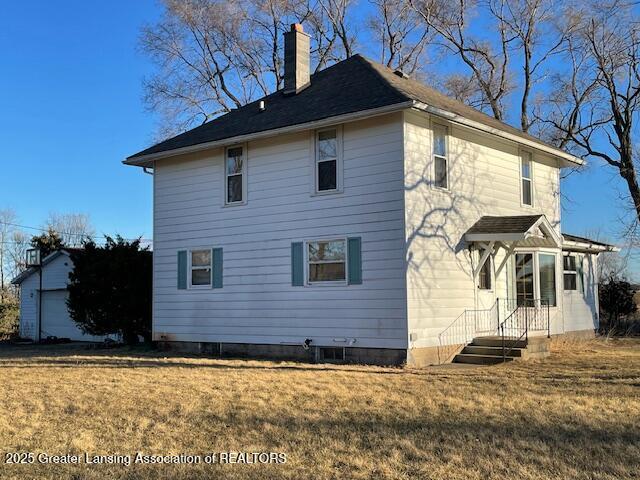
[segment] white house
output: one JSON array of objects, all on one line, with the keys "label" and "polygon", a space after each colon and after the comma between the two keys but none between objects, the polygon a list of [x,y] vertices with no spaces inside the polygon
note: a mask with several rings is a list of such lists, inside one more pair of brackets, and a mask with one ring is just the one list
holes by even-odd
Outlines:
[{"label": "white house", "polygon": [[153,338],[170,346],[221,353],[342,359],[375,363],[427,364],[443,361],[443,346],[463,346],[477,336],[503,334],[524,341],[533,336],[592,333],[598,325],[597,256],[611,246],[561,233],[560,172],[564,168],[582,164],[582,160],[450,98],[401,74],[358,55],[309,76],[309,39],[298,24],[285,34],[285,88],[125,159],[124,163],[153,171],[154,213]]},{"label": "white house", "polygon": [[69,281],[69,274],[73,268],[68,248],[53,252],[43,259],[41,270],[35,267],[29,268],[13,279],[12,283],[20,286],[20,320],[19,333],[21,338],[27,338],[36,341],[50,337],[67,338],[74,341],[103,341],[104,337],[85,335],[70,317],[66,303],[68,296],[67,288]]}]

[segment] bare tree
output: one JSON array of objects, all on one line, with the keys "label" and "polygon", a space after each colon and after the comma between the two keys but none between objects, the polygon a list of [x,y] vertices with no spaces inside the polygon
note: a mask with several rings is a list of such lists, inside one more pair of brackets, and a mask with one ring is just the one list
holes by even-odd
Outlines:
[{"label": "bare tree", "polygon": [[355,26],[350,23],[348,14],[355,1],[351,0],[317,0],[317,3],[325,16],[331,28],[330,31],[333,38],[336,38],[341,48],[341,58],[350,58],[354,53],[354,48],[356,40],[356,36],[354,32]]},{"label": "bare tree", "polygon": [[447,0],[408,0],[412,7],[428,26],[438,34],[440,46],[460,60],[470,70],[472,78],[477,86],[476,95],[468,99],[476,106],[489,109],[494,117],[499,120],[505,120],[505,98],[514,88],[509,75],[509,66],[511,51],[511,44],[514,40],[505,21],[498,17],[496,38],[494,42],[477,38],[469,32],[471,19],[481,3],[477,0],[461,0],[454,2]]},{"label": "bare tree", "polygon": [[90,239],[95,235],[95,231],[92,225],[88,214],[78,213],[70,213],[64,214],[50,213],[45,225],[45,230],[54,230],[60,237],[64,245],[70,247],[77,247],[81,246],[84,240]]},{"label": "bare tree", "polygon": [[15,211],[9,208],[0,210],[0,302],[4,301],[6,275],[9,265],[9,249],[11,244],[10,240],[11,236],[15,229],[15,225],[17,218]]},{"label": "bare tree", "polygon": [[161,114],[163,127],[160,132],[160,137],[166,137],[230,111],[281,87],[283,82],[283,34],[291,23],[305,23],[313,40],[313,54],[318,66],[322,66],[353,54],[354,37],[350,32],[347,16],[351,4],[350,0],[246,0],[229,2],[220,0],[164,0],[165,14],[158,23],[143,28],[139,47],[158,65],[157,73],[144,81],[145,94],[144,99],[148,108]]},{"label": "bare tree", "polygon": [[551,57],[563,51],[567,42],[578,26],[577,18],[571,15],[572,10],[558,7],[558,3],[553,0],[490,0],[487,7],[491,13],[507,31],[512,48],[519,53],[522,58],[520,101],[520,128],[527,133],[535,120],[531,114],[531,96],[533,86],[545,76],[546,72],[541,72]]},{"label": "bare tree", "polygon": [[636,164],[638,153],[635,147],[637,131],[636,123],[639,115],[640,79],[640,19],[629,4],[613,1],[608,3],[594,2],[581,12],[582,22],[568,52],[568,61],[572,68],[560,85],[559,92],[551,101],[550,112],[540,119],[552,125],[558,143],[573,148],[580,156],[600,159],[614,169],[623,181],[626,187],[633,220],[630,233],[634,233],[640,222],[640,189],[637,177]]},{"label": "bare tree", "polygon": [[377,40],[379,51],[380,62],[393,69],[399,69],[408,74],[412,74],[418,70],[424,69],[426,62],[426,54],[427,48],[433,38],[432,30],[420,20],[419,16],[406,0],[369,0],[375,8],[375,14],[369,19],[368,26]]},{"label": "bare tree", "polygon": [[30,249],[30,236],[21,230],[16,230],[12,233],[10,242],[8,247],[9,269],[11,277],[15,277],[23,271],[26,267],[26,252],[29,247]]}]

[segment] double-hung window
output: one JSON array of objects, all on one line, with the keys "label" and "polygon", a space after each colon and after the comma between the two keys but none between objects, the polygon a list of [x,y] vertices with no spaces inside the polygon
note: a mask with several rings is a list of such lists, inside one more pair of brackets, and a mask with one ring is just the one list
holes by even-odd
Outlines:
[{"label": "double-hung window", "polygon": [[336,192],[340,190],[341,155],[340,150],[340,130],[337,128],[317,131],[315,135],[315,189],[316,193],[323,193]]},{"label": "double-hung window", "polygon": [[584,293],[584,284],[582,262],[583,261],[582,257],[575,255],[565,255],[563,258],[563,265],[564,291],[576,291],[578,290],[582,293]]},{"label": "double-hung window", "polygon": [[573,291],[577,290],[577,278],[576,257],[572,255],[567,255],[563,257],[564,283],[564,290],[569,290]]},{"label": "double-hung window", "polygon": [[523,151],[521,153],[521,200],[523,205],[533,206],[533,195],[532,172],[532,156],[531,152]]},{"label": "double-hung window", "polygon": [[225,162],[225,204],[230,205],[246,203],[246,150],[244,146],[234,146],[226,149]]},{"label": "double-hung window", "polygon": [[449,188],[448,171],[448,159],[447,142],[448,128],[442,125],[434,124],[433,127],[433,149],[434,171],[434,185],[439,188],[447,189]]},{"label": "double-hung window", "polygon": [[190,251],[189,268],[190,275],[189,276],[191,287],[210,287],[212,279],[212,257],[210,249],[194,250]]},{"label": "double-hung window", "polygon": [[347,251],[345,238],[340,240],[318,241],[313,241],[307,242],[308,276],[308,283],[313,284],[325,282],[346,282],[346,277]]}]

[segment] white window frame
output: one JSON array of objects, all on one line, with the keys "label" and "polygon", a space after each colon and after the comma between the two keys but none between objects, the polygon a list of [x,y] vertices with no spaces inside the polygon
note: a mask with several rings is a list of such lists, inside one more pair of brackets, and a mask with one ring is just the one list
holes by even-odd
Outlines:
[{"label": "white window frame", "polygon": [[[431,126],[432,134],[432,141],[431,150],[433,167],[432,170],[433,180],[432,184],[434,188],[444,191],[449,191],[451,186],[450,169],[450,164],[449,159],[450,155],[449,134],[450,127],[445,124],[437,122],[432,122]],[[436,185],[436,158],[445,159],[446,175],[446,187]],[[440,129],[444,130],[445,142],[445,156],[440,155],[436,155],[435,150],[436,129]]]},{"label": "white window frame", "polygon": [[[564,253],[563,256],[563,291],[569,293],[574,292],[584,294],[585,287],[584,278],[584,257],[576,253]],[[575,281],[576,289],[565,289],[564,278],[565,275],[572,275],[575,277]],[[575,270],[565,270],[564,265],[564,257],[573,257],[575,260]],[[581,268],[582,266],[582,273],[580,272]],[[582,275],[582,278],[579,276]]]},{"label": "white window frame", "polygon": [[[335,126],[319,129],[312,132],[312,155],[311,153],[312,163],[311,167],[313,183],[312,191],[312,195],[329,195],[343,193],[343,129],[341,125]],[[319,185],[318,164],[322,162],[319,161],[319,134],[325,132],[333,130],[336,132],[336,183],[336,189],[328,190],[319,190]]]},{"label": "white window frame", "polygon": [[[492,255],[488,255],[486,259],[484,264],[482,265],[478,271],[477,280],[477,289],[482,292],[493,292],[494,288],[493,267],[493,260]],[[489,273],[488,281],[489,279],[489,288],[480,288],[480,277],[483,267],[488,264],[489,270],[488,275]],[[482,252],[480,250],[480,260],[482,256]]]},{"label": "white window frame", "polygon": [[558,257],[557,252],[546,250],[517,249],[512,253],[511,270],[510,274],[513,280],[513,298],[517,298],[516,260],[516,254],[532,254],[533,270],[533,290],[534,300],[541,300],[540,275],[540,268],[539,255],[549,255],[555,257],[555,291],[556,305],[548,305],[552,309],[557,308],[560,302],[559,297],[559,289],[560,287],[558,279]]},{"label": "white window frame", "polygon": [[[201,247],[197,248],[194,248],[187,250],[188,261],[187,276],[188,274],[187,284],[189,289],[211,289],[213,284],[213,254],[212,247]],[[192,282],[193,279],[192,274],[193,270],[203,270],[209,268],[210,272],[209,283],[201,285],[194,285]],[[209,266],[192,266],[192,253],[201,251],[208,251],[210,258]]]},{"label": "white window frame", "polygon": [[[310,239],[304,240],[304,263],[305,285],[310,287],[325,286],[342,286],[347,285],[349,276],[348,265],[348,239],[345,237],[330,237],[332,238]],[[334,242],[337,241],[343,241],[345,248],[345,276],[344,280],[319,281],[311,282],[309,278],[310,271],[309,248],[309,243],[328,242]],[[340,262],[325,262],[328,263],[342,263]]]},{"label": "white window frame", "polygon": [[[247,202],[248,191],[247,193],[247,157],[248,159],[247,150],[247,143],[236,144],[225,147],[224,151],[223,166],[223,180],[224,184],[223,188],[224,202],[224,206],[232,206],[245,205]],[[228,155],[228,151],[234,148],[242,148],[243,155],[242,156],[243,163],[241,175],[242,175],[242,201],[228,202],[228,177],[239,174],[229,175],[228,172],[227,165]]]},{"label": "white window frame", "polygon": [[[534,181],[534,169],[533,152],[526,150],[520,150],[519,155],[519,178],[520,180],[519,185],[521,205],[523,207],[529,208],[533,208],[535,204]],[[528,181],[530,186],[531,200],[530,204],[524,203],[524,192],[523,183],[524,179]],[[523,170],[524,156],[528,155],[529,165],[530,178],[524,177],[523,174]]]}]

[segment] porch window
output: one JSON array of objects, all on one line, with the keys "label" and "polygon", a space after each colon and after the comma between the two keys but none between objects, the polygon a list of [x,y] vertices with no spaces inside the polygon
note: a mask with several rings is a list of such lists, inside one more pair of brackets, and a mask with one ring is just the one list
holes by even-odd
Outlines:
[{"label": "porch window", "polygon": [[533,254],[529,253],[524,253],[522,254],[516,254],[516,288],[517,304],[520,306],[532,305],[534,299]]},{"label": "porch window", "polygon": [[556,256],[552,254],[544,254],[540,253],[538,256],[539,270],[539,278],[540,298],[543,305],[556,306],[556,277],[555,272]]},{"label": "porch window", "polygon": [[448,189],[448,163],[447,140],[447,127],[440,125],[434,125],[433,129],[434,135],[434,147],[433,151],[434,161],[434,185],[439,188]]},{"label": "porch window", "polygon": [[491,256],[488,256],[479,272],[478,285],[478,289],[485,290],[491,290],[492,286],[491,265]]},{"label": "porch window", "polygon": [[521,155],[521,175],[522,205],[533,206],[532,174],[532,163],[531,159],[532,155],[530,152],[523,151]]}]

